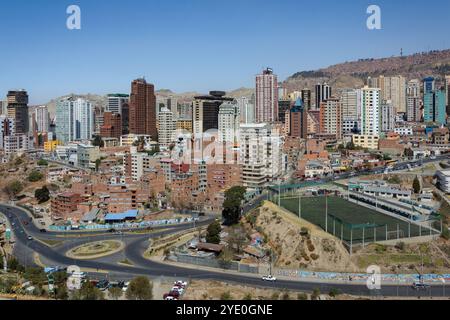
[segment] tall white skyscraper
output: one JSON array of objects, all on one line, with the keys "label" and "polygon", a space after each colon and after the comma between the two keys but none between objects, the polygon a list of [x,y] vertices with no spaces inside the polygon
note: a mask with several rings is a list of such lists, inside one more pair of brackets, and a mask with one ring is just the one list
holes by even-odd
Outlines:
[{"label": "tall white skyscraper", "polygon": [[255,106],[253,101],[252,100],[245,97],[244,97],[237,99],[237,101],[240,111],[240,122],[246,124],[251,123],[255,123]]},{"label": "tall white skyscraper", "polygon": [[93,136],[95,128],[94,115],[94,110],[93,105],[88,101],[80,98],[73,101],[74,116],[75,140],[91,140]]},{"label": "tall white skyscraper", "polygon": [[50,131],[49,130],[49,126],[50,118],[47,106],[39,106],[34,109],[33,114],[33,119],[35,122],[36,130],[41,133]]},{"label": "tall white skyscraper", "polygon": [[88,140],[92,139],[94,131],[94,108],[90,102],[83,99],[66,98],[57,102],[56,115],[56,138],[62,142],[65,143],[78,140]]},{"label": "tall white skyscraper", "polygon": [[256,188],[262,187],[271,182],[282,173],[283,168],[282,139],[276,130],[270,125],[263,123],[257,124],[241,124],[240,129],[240,163],[242,167],[242,179],[244,186]]},{"label": "tall white skyscraper", "polygon": [[407,108],[406,113],[408,122],[420,122],[422,117],[421,110],[422,103],[421,102],[421,81],[417,79],[412,79],[414,80],[409,81],[407,87]]},{"label": "tall white skyscraper", "polygon": [[359,129],[360,125],[360,120],[361,116],[360,112],[361,108],[361,90],[357,89],[344,89],[341,93],[340,98],[342,109],[342,129],[344,134],[348,134],[353,133]]},{"label": "tall white skyscraper", "polygon": [[219,115],[219,135],[218,140],[222,143],[237,143],[239,138],[238,136],[239,132],[240,120],[240,112],[239,105],[235,102],[226,102],[220,106]]},{"label": "tall white skyscraper", "polygon": [[172,111],[167,108],[162,108],[158,115],[158,131],[159,143],[161,148],[169,148],[174,141],[176,128],[176,122],[174,119],[174,115]]},{"label": "tall white skyscraper", "polygon": [[72,98],[66,98],[68,99],[63,99],[57,102],[56,109],[56,120],[55,118],[56,126],[55,132],[56,134],[56,139],[60,141],[64,144],[73,141],[74,133],[74,115],[73,111]]},{"label": "tall white skyscraper", "polygon": [[363,135],[380,136],[380,122],[381,118],[380,101],[380,88],[370,88],[367,86],[361,89],[361,134]]},{"label": "tall white skyscraper", "polygon": [[395,127],[395,123],[396,115],[395,109],[391,101],[387,101],[383,102],[381,106],[381,131],[385,133],[389,132],[394,131]]},{"label": "tall white skyscraper", "polygon": [[278,83],[277,76],[274,74],[272,69],[268,68],[261,74],[256,76],[256,119],[255,119],[257,123],[272,123],[278,121]]}]

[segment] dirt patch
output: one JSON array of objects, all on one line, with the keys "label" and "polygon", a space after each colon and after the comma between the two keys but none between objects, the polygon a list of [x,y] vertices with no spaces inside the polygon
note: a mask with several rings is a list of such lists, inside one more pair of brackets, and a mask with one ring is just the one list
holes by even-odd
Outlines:
[{"label": "dirt patch", "polygon": [[276,267],[298,269],[305,269],[317,271],[325,270],[328,271],[341,271],[350,272],[358,270],[351,260],[348,252],[338,239],[328,234],[316,226],[291,214],[291,213],[272,204],[267,202],[260,208],[260,212],[256,220],[256,225],[258,230],[262,231],[267,238],[269,244],[276,253]]},{"label": "dirt patch", "polygon": [[260,300],[296,300],[300,298],[303,299],[310,299],[310,295],[301,292],[295,291],[265,289],[240,285],[236,285],[215,281],[193,281],[189,286],[183,300]]}]

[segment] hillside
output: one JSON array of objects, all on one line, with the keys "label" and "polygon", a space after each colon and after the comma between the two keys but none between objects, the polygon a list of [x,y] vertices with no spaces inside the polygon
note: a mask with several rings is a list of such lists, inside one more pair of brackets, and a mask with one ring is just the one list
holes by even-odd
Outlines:
[{"label": "hillside", "polygon": [[311,88],[316,84],[323,81],[327,81],[336,89],[358,87],[363,85],[368,76],[375,77],[381,75],[389,76],[398,75],[403,75],[408,79],[412,79],[416,78],[421,79],[427,76],[432,75],[440,77],[450,73],[450,50],[445,50],[441,51],[432,51],[424,53],[417,53],[412,55],[400,57],[401,56],[376,59],[361,59],[357,61],[343,63],[324,68],[318,70],[297,72],[286,80],[284,84],[288,90],[298,90],[306,87]]}]

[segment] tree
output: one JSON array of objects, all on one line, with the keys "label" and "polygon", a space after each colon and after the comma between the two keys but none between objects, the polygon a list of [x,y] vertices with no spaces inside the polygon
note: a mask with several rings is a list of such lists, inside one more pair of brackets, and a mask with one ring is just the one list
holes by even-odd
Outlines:
[{"label": "tree", "polygon": [[29,174],[28,179],[31,182],[37,182],[41,180],[44,176],[41,172],[35,170],[33,171]]},{"label": "tree", "polygon": [[97,172],[98,172],[102,161],[101,159],[97,159],[95,162],[96,173]]},{"label": "tree", "polygon": [[407,148],[406,150],[405,148],[404,155],[404,156],[408,158],[412,158],[414,157],[414,153],[412,149],[411,148]]},{"label": "tree", "polygon": [[22,183],[19,181],[16,180],[11,182],[4,188],[4,191],[8,194],[10,198],[16,198],[18,194],[22,191],[24,187]]},{"label": "tree", "polygon": [[96,137],[95,135],[92,141],[92,145],[96,147],[103,148],[104,146],[104,142],[101,136],[96,135]]},{"label": "tree", "polygon": [[50,198],[50,193],[49,189],[45,186],[41,189],[36,189],[35,192],[35,197],[38,201],[40,205],[41,204],[47,202]]},{"label": "tree", "polygon": [[225,225],[230,226],[238,223],[241,215],[241,208],[242,202],[245,198],[246,188],[238,186],[229,189],[225,193],[225,200],[223,206],[224,208],[222,214],[225,221]]},{"label": "tree", "polygon": [[117,300],[122,297],[122,289],[118,287],[114,287],[110,289],[109,288],[109,293],[111,297],[113,300]]},{"label": "tree", "polygon": [[419,194],[421,190],[421,187],[420,182],[417,176],[416,176],[413,182],[413,186],[414,192],[415,194]]},{"label": "tree", "polygon": [[220,244],[220,240],[221,226],[220,222],[216,221],[214,222],[208,226],[207,230],[206,241],[209,243],[216,244]]},{"label": "tree", "polygon": [[92,301],[99,300],[103,300],[104,298],[104,294],[97,288],[96,288],[94,284],[90,282],[84,282],[80,290],[75,291],[75,292],[72,297],[72,299],[77,300],[94,300]]},{"label": "tree", "polygon": [[37,163],[38,166],[48,166],[48,162],[46,160],[42,159],[40,159]]},{"label": "tree", "polygon": [[147,277],[141,276],[132,280],[129,285],[126,294],[127,299],[132,300],[152,300],[153,298],[153,285],[149,280]]}]

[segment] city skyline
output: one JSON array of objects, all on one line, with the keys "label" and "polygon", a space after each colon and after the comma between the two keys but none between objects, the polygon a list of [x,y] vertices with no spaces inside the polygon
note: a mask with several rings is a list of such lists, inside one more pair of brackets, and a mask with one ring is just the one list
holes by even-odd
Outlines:
[{"label": "city skyline", "polygon": [[[132,1],[132,5],[122,6],[119,1],[98,2],[77,1],[82,13],[82,30],[69,30],[64,26],[67,18],[66,9],[72,2],[62,1],[56,5],[45,5],[46,0],[34,4],[23,0],[1,5],[0,28],[4,44],[15,43],[15,50],[0,50],[0,61],[9,61],[2,66],[4,78],[0,79],[0,91],[5,93],[9,90],[25,88],[29,92],[31,104],[44,104],[53,98],[74,92],[104,94],[112,92],[129,92],[129,80],[144,76],[158,89],[165,88],[178,92],[196,91],[205,93],[215,89],[232,90],[242,87],[253,87],[254,76],[266,67],[271,67],[282,81],[297,71],[311,70],[346,61],[399,55],[402,47],[405,54],[445,48],[449,46],[445,39],[445,13],[450,6],[446,1],[439,1],[440,11],[418,0],[406,5],[397,2],[377,1],[382,11],[382,30],[370,30],[366,26],[368,1],[363,0],[337,4],[327,0],[322,0],[321,10],[317,10],[316,2],[285,0],[277,3],[248,0],[243,3],[232,1],[224,5],[203,1]],[[326,45],[333,46],[333,50],[317,50],[323,43],[323,35],[327,35]],[[423,26],[433,24],[433,39]],[[421,21],[412,26],[410,20]],[[287,42],[287,47],[280,45]]]}]

